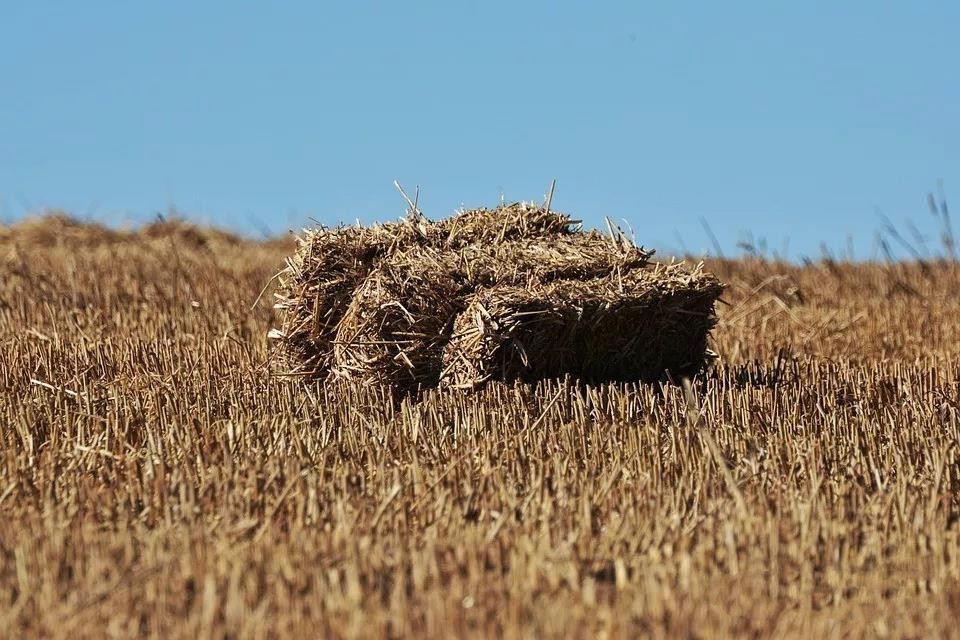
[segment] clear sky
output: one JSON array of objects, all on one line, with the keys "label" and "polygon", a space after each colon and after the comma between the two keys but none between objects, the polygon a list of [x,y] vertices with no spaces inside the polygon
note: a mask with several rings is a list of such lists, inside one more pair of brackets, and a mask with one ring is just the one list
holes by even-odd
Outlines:
[{"label": "clear sky", "polygon": [[711,247],[699,219],[706,218],[728,252],[746,232],[780,249],[789,238],[789,254],[817,253],[820,242],[842,249],[851,233],[858,257],[868,257],[881,211],[899,224],[910,218],[932,237],[936,228],[924,200],[942,178],[947,195],[960,202],[960,2],[947,2],[392,2],[50,2],[0,3],[0,215],[9,220],[47,206],[112,223],[147,219],[172,205],[199,219],[254,233],[265,227],[277,233],[309,223],[396,218],[405,207],[391,182],[422,186],[421,205],[429,217],[443,217],[458,207],[543,198],[552,178],[559,180],[553,204],[597,226],[605,216],[628,220],[643,245],[697,251]]}]

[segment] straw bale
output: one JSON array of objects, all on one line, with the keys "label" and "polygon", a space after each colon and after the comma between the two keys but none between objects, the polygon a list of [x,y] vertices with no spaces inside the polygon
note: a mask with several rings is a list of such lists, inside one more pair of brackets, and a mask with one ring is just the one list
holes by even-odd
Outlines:
[{"label": "straw bale", "polygon": [[474,287],[488,287],[504,284],[522,285],[542,283],[563,279],[581,280],[599,277],[614,273],[623,273],[645,266],[652,253],[621,239],[616,239],[595,232],[554,236],[547,238],[524,239],[487,245],[478,243],[460,249],[458,268],[463,272],[462,276]]},{"label": "straw bale", "polygon": [[422,220],[349,227],[308,229],[298,240],[298,249],[280,274],[275,306],[283,316],[281,327],[271,332],[271,336],[280,341],[280,350],[292,374],[324,379],[328,373],[333,356],[333,343],[339,324],[357,289],[383,258],[414,248],[462,248],[474,243],[486,243],[493,247],[496,241],[569,233],[576,222],[563,214],[547,211],[538,205],[517,203],[490,209],[467,210],[439,223]]},{"label": "straw bale", "polygon": [[413,392],[417,389],[438,386],[443,347],[450,334],[453,320],[462,308],[466,283],[458,273],[456,255],[424,247],[393,254],[380,262],[356,291],[340,322],[334,343],[333,373],[336,378],[357,380],[365,384],[387,384],[400,392]]},{"label": "straw bale", "polygon": [[531,239],[575,233],[579,230],[580,221],[571,219],[568,215],[548,210],[540,204],[518,202],[501,205],[493,209],[480,208],[462,211],[447,219],[433,224],[431,231],[439,247],[458,248],[473,244],[489,244],[522,239]]},{"label": "straw bale", "polygon": [[621,246],[597,234],[583,234],[544,242],[522,241],[484,247],[472,244],[458,252],[422,247],[394,253],[382,259],[353,295],[353,299],[341,320],[334,345],[333,373],[339,378],[354,378],[370,384],[389,384],[404,392],[437,385],[439,379],[443,348],[450,334],[455,317],[465,308],[467,296],[478,288],[504,283],[519,284],[549,281],[558,277],[588,277],[643,265],[650,254],[639,249]]},{"label": "straw bale", "polygon": [[357,289],[383,256],[422,240],[423,232],[409,222],[358,227],[321,228],[307,231],[298,240],[298,250],[280,274],[275,306],[284,317],[281,328],[271,334],[281,340],[282,350],[291,369],[290,373],[322,378],[327,375],[333,352],[333,343],[339,324]]},{"label": "straw bale", "polygon": [[527,382],[568,375],[586,382],[663,379],[664,374],[687,375],[700,369],[706,360],[706,338],[715,322],[713,308],[723,286],[699,267],[689,271],[679,263],[584,281],[561,280],[534,287],[500,286],[477,292],[455,322],[451,338],[444,351],[441,385],[473,389],[491,380],[521,380]]},{"label": "straw bale", "polygon": [[[477,384],[495,375],[493,360],[529,345],[531,338],[544,337],[538,348],[552,352],[522,370],[513,365],[501,372],[504,378],[548,376],[552,370],[600,379],[613,367],[613,379],[653,377],[648,372],[679,369],[685,362],[703,358],[704,338],[712,323],[712,279],[666,267],[646,270],[651,253],[619,236],[580,231],[576,220],[538,205],[516,203],[491,209],[463,211],[446,220],[432,222],[419,218],[391,224],[306,231],[299,241],[299,249],[281,273],[276,305],[283,317],[282,329],[273,331],[293,374],[325,379],[331,372],[335,378],[389,385],[403,394],[439,384],[442,375],[449,384]],[[476,328],[467,321],[488,307],[494,311],[493,333],[481,335],[477,346],[470,343]],[[590,340],[598,341],[597,364],[581,354],[579,365],[565,363],[586,348]],[[516,304],[523,319],[534,309],[543,321],[538,325],[528,320],[516,322],[510,304]],[[658,336],[679,341],[674,348],[653,341]],[[605,352],[617,349],[626,344],[627,355],[610,356]],[[615,328],[623,336],[591,336],[591,332],[605,333]],[[562,321],[567,333],[547,330]],[[457,322],[456,345],[447,346]],[[504,314],[503,331],[497,325],[500,311]],[[627,326],[640,321],[647,324],[640,328]],[[697,286],[709,292],[698,297]],[[681,321],[684,326],[666,326]]]}]

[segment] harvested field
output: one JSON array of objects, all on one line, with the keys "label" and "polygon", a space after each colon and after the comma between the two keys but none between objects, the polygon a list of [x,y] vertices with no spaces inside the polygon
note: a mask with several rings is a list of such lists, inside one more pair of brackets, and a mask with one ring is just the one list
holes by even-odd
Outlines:
[{"label": "harvested field", "polygon": [[82,222],[58,211],[43,216],[28,218],[8,227],[0,227],[0,243],[10,246],[20,246],[28,248],[49,247],[59,245],[78,247],[107,245],[123,237],[121,233],[96,223]]},{"label": "harvested field", "polygon": [[215,251],[129,232],[69,244],[52,235],[5,228],[0,234],[0,626],[2,637],[544,637],[956,637],[960,607],[960,297],[960,267],[952,263],[882,265],[821,262],[802,267],[758,260],[712,261],[705,266],[728,286],[710,345],[720,360],[696,380],[689,398],[680,387],[626,383],[580,386],[558,382],[489,386],[472,394],[438,389],[397,405],[376,387],[275,376],[265,333],[278,322],[270,304],[250,305],[295,249],[292,244],[224,243]]}]

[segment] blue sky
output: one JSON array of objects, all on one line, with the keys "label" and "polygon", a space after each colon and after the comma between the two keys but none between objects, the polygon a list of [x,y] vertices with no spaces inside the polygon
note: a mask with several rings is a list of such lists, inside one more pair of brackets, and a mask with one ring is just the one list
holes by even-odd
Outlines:
[{"label": "blue sky", "polygon": [[909,218],[933,238],[936,228],[924,200],[942,178],[947,195],[960,199],[960,84],[955,77],[960,51],[960,2],[651,3],[427,2],[394,3],[110,2],[59,3],[38,1],[0,4],[0,214],[8,221],[45,206],[112,223],[149,218],[173,205],[196,218],[253,233],[264,227],[278,232],[312,223],[395,218],[405,207],[391,182],[422,186],[421,205],[429,217],[443,217],[458,207],[542,198],[552,178],[558,181],[554,205],[595,225],[606,216],[629,221],[639,243],[670,249],[710,249],[700,218],[706,218],[728,253],[747,232],[792,255],[817,252],[820,242],[842,249],[851,234],[858,257],[869,257],[880,211],[899,224]]}]

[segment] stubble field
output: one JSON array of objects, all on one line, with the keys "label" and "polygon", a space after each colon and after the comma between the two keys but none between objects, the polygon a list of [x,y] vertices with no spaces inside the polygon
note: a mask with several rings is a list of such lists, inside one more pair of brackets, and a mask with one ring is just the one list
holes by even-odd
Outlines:
[{"label": "stubble field", "polygon": [[320,388],[273,374],[266,332],[275,324],[269,290],[254,308],[253,302],[293,249],[290,242],[255,243],[169,221],[127,234],[52,219],[0,231],[0,634],[4,637],[638,637],[960,637],[960,467],[960,266],[954,263],[852,264],[824,261],[801,267],[760,260],[717,261],[707,264],[729,286],[712,343],[719,364],[690,387],[619,384],[589,388],[558,380],[535,388],[494,386],[474,395],[439,390],[398,406],[375,388]]}]

